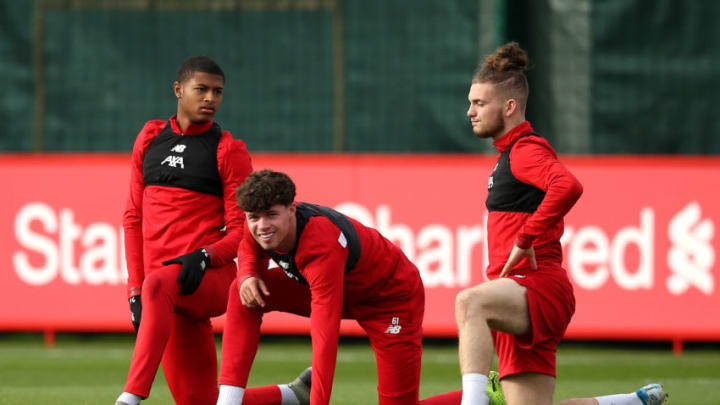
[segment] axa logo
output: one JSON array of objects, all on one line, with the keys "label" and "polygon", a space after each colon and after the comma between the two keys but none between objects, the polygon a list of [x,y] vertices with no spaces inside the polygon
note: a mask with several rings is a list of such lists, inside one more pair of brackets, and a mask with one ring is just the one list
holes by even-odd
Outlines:
[{"label": "axa logo", "polygon": [[176,145],[171,149],[171,152],[179,153],[183,153],[186,148],[186,145],[180,144]]},{"label": "axa logo", "polygon": [[386,330],[385,333],[390,334],[399,334],[402,328],[402,327],[399,323],[399,317],[393,317],[391,321],[391,323]]},{"label": "axa logo", "polygon": [[[183,157],[169,155],[161,162],[161,166],[166,164],[169,166],[174,168],[179,166],[182,170],[184,167]],[[177,145],[180,146],[184,146],[182,145]]]}]

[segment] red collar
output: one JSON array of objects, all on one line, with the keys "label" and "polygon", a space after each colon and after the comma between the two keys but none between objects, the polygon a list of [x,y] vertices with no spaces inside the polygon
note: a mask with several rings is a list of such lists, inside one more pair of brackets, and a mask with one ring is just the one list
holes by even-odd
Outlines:
[{"label": "red collar", "polygon": [[493,142],[493,144],[500,153],[506,150],[516,141],[522,136],[526,134],[534,131],[529,122],[525,120],[524,122],[515,127],[509,131],[501,137]]},{"label": "red collar", "polygon": [[190,123],[189,127],[184,132],[181,130],[177,121],[177,115],[173,115],[170,119],[170,121],[173,131],[178,134],[187,135],[194,135],[201,134],[206,132],[210,129],[213,124],[212,120],[202,124],[198,124]]}]

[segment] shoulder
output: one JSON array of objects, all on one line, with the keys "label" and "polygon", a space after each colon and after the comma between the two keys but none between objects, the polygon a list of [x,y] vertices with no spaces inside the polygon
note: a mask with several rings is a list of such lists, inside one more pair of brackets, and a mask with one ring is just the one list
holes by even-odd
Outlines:
[{"label": "shoulder", "polygon": [[308,233],[314,237],[323,235],[337,231],[340,229],[328,218],[324,216],[318,215],[319,216],[314,216],[309,219],[303,231],[303,237]]},{"label": "shoulder", "polygon": [[167,121],[161,120],[151,120],[146,122],[140,132],[140,135],[151,136],[155,136],[164,129],[167,124]]},{"label": "shoulder", "polygon": [[245,143],[243,140],[234,138],[230,131],[224,129],[221,134],[220,140],[218,145],[219,153],[247,153],[247,148]]},{"label": "shoulder", "polygon": [[309,219],[303,230],[298,242],[298,251],[328,251],[336,246],[341,247],[337,242],[341,231],[331,220],[323,216],[314,216]]},{"label": "shoulder", "polygon": [[[218,145],[217,154],[218,167],[230,169],[239,168],[243,170],[251,170],[251,159],[245,143],[239,139],[234,139],[232,135],[229,131],[223,131]],[[250,169],[247,169],[249,165]]]},{"label": "shoulder", "polygon": [[556,157],[556,153],[546,138],[536,135],[521,137],[513,146],[511,152],[510,151],[511,158],[518,155],[536,155],[540,154],[542,155],[549,154]]},{"label": "shoulder", "polygon": [[[296,263],[301,269],[318,264],[324,266],[330,266],[341,271],[344,269],[344,261],[347,254],[346,246],[341,243],[340,237],[341,231],[327,218],[318,216],[310,219],[306,225],[301,236],[298,241],[297,252],[295,257]],[[334,272],[326,272],[329,274]]]},{"label": "shoulder", "polygon": [[164,129],[167,124],[167,121],[159,120],[152,120],[146,122],[139,133],[136,139],[134,149],[144,151],[161,131]]}]

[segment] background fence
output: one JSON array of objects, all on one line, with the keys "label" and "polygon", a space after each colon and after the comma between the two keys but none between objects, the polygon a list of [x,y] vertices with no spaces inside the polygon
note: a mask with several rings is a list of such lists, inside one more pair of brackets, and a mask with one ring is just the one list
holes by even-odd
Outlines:
[{"label": "background fence", "polygon": [[5,127],[0,133],[0,151],[127,151],[145,120],[168,118],[175,110],[171,87],[181,60],[192,54],[208,54],[217,60],[227,74],[227,89],[224,104],[217,117],[221,125],[246,141],[251,151],[443,152],[484,152],[490,146],[473,138],[465,116],[469,80],[476,65],[499,44],[515,39],[529,51],[532,64],[528,117],[561,153],[706,154],[720,152],[720,121],[713,119],[712,108],[720,83],[715,78],[720,61],[720,29],[713,19],[720,14],[720,3],[710,0],[608,0],[361,0],[0,0],[0,119]]}]

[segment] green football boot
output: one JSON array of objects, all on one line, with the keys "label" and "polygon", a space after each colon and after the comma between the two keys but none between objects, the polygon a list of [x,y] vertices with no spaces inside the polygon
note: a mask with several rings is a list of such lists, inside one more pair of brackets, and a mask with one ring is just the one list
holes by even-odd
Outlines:
[{"label": "green football boot", "polygon": [[501,385],[499,380],[499,376],[498,372],[494,371],[490,371],[488,378],[488,388],[487,388],[489,400],[490,398],[489,405],[506,405],[506,402],[503,393]]}]

